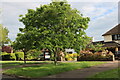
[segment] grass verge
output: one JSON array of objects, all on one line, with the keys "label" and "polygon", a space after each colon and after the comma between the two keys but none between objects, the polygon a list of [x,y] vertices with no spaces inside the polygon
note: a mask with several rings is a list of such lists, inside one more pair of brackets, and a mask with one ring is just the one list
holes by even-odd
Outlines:
[{"label": "grass verge", "polygon": [[[24,61],[0,61],[1,65],[2,63],[2,68],[7,68],[8,66],[8,68],[13,66],[24,65]],[[26,65],[27,64],[34,64],[47,63],[51,63],[51,61],[27,61]]]},{"label": "grass verge", "polygon": [[96,65],[106,63],[104,62],[90,62],[85,61],[81,62],[73,62],[69,63],[71,62],[60,63],[56,66],[53,64],[47,64],[37,65],[29,67],[24,67],[9,69],[4,71],[3,73],[10,74],[18,76],[22,76],[30,78],[38,78],[42,77],[56,74],[64,72],[73,70],[78,69],[89,67],[94,66]]},{"label": "grass verge", "polygon": [[105,78],[103,79],[108,78],[110,78],[114,80],[115,79],[119,78],[119,80],[120,80],[120,67],[115,69],[114,69],[102,72],[98,73],[97,74],[90,77],[88,77],[92,79],[91,80],[95,78]]}]

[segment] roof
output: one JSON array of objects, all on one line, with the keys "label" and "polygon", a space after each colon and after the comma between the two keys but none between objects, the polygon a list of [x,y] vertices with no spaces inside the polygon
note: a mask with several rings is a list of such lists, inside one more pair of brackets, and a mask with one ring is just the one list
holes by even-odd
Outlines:
[{"label": "roof", "polygon": [[92,42],[94,46],[95,45],[99,43],[103,44],[105,42],[103,41],[95,41],[97,42]]},{"label": "roof", "polygon": [[120,47],[120,44],[119,44],[115,42],[111,41],[112,42],[104,42],[104,46],[102,47]]},{"label": "roof", "polygon": [[113,28],[101,36],[109,35],[120,34],[120,24],[119,24]]},{"label": "roof", "polygon": [[94,45],[98,43],[104,44],[103,47],[120,47],[120,44],[113,41],[108,42],[100,41],[98,42],[93,42]]}]

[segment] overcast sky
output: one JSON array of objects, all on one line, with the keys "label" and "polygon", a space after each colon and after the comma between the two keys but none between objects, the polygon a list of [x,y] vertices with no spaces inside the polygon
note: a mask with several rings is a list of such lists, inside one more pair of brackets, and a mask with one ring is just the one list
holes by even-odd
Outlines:
[{"label": "overcast sky", "polygon": [[[68,3],[72,5],[71,6],[72,8],[76,8],[78,10],[86,17],[90,17],[91,20],[89,24],[89,28],[86,31],[87,35],[91,37],[94,37],[94,40],[97,41],[103,40],[102,34],[103,34],[107,31],[114,27],[114,26],[118,24],[118,0],[88,0],[84,0],[84,3],[83,0],[68,0]],[[2,25],[8,28],[9,32],[9,38],[13,41],[15,40],[16,36],[19,31],[19,27],[24,27],[24,25],[18,21],[20,13],[21,14],[25,15],[23,14],[27,13],[27,9],[36,9],[34,8],[39,7],[40,4],[45,5],[43,4],[47,4],[51,2],[51,0],[44,0],[44,2],[34,0],[16,0],[12,0],[12,2],[9,0],[3,0],[0,2],[0,6],[2,9],[2,20],[0,17],[0,23],[4,24]],[[1,14],[0,16],[1,18]]]}]

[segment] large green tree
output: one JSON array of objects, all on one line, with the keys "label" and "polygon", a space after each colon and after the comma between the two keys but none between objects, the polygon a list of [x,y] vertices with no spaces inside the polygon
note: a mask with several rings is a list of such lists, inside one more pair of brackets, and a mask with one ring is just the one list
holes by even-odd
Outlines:
[{"label": "large green tree", "polygon": [[[46,48],[52,50],[50,51],[54,53],[55,61],[55,65],[57,62],[57,52],[58,54],[60,50],[64,50],[66,48],[70,48],[75,49],[78,53],[80,49],[80,46],[86,44],[85,39],[87,39],[89,38],[84,31],[85,30],[88,28],[88,22],[91,20],[87,17],[83,17],[83,16],[78,10],[74,9],[71,8],[70,4],[66,3],[68,2],[58,1],[60,2],[51,2],[51,3],[47,5],[43,5],[37,8],[35,9],[37,10],[29,9],[28,8],[28,13],[24,15],[20,15],[20,20],[25,26],[25,28],[19,28],[22,33],[20,34],[25,35],[29,32],[30,32],[36,33],[30,37],[32,38],[28,40],[28,39],[27,38],[24,40],[22,40],[26,42],[21,44],[23,45],[32,44],[32,47],[31,45],[28,47],[33,48],[40,48],[38,49]],[[27,43],[26,40],[27,40],[29,41]],[[29,33],[30,36],[31,33]],[[16,41],[19,42],[19,40]],[[25,49],[27,47],[26,45]],[[20,43],[19,44],[20,46]]]},{"label": "large green tree", "polygon": [[2,47],[3,45],[8,43],[9,41],[10,43],[10,39],[8,38],[8,34],[9,32],[7,28],[5,26],[4,28],[2,24],[0,24],[0,43]]}]

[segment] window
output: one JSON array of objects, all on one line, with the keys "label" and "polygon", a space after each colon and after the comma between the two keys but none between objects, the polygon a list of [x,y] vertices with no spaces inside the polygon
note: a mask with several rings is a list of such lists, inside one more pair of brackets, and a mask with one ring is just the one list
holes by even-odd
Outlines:
[{"label": "window", "polygon": [[112,35],[112,40],[120,40],[120,34],[115,34],[117,35]]}]

